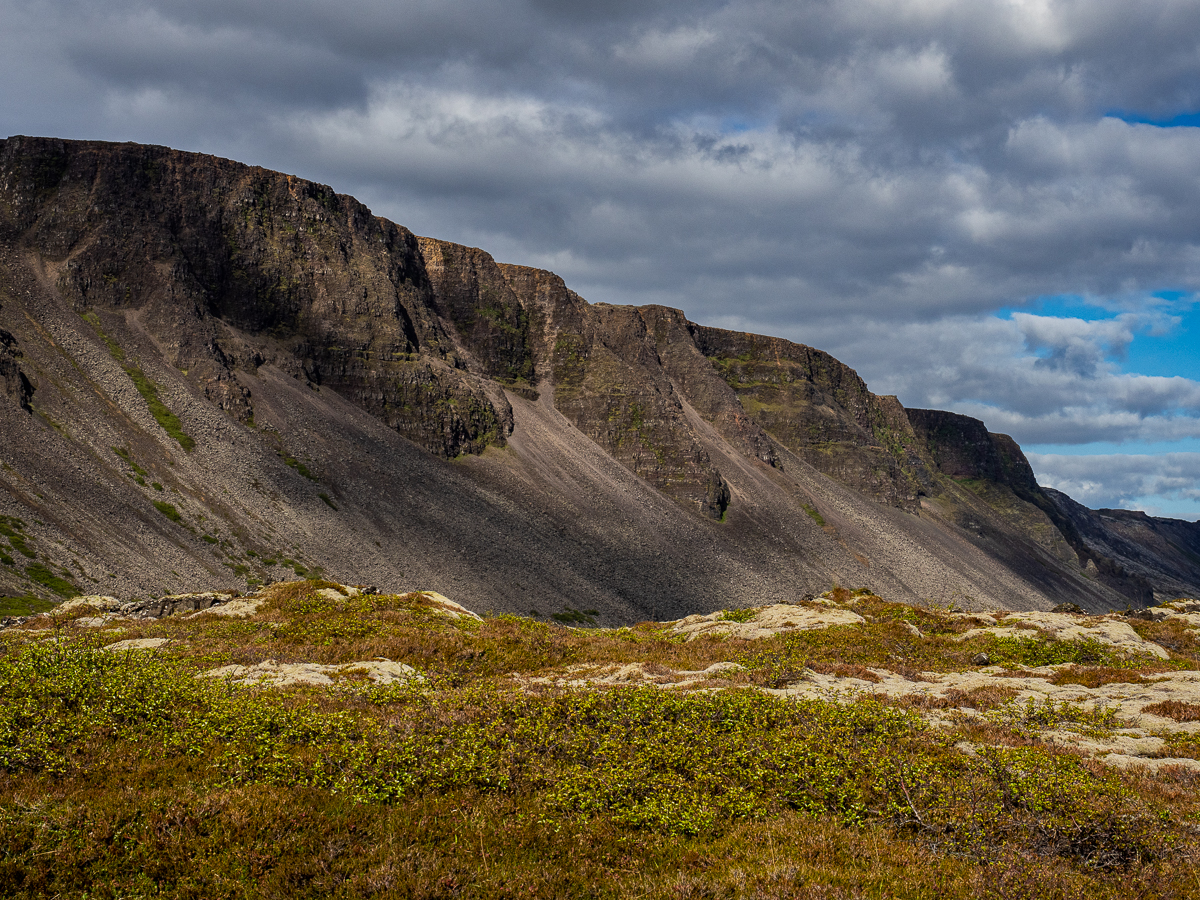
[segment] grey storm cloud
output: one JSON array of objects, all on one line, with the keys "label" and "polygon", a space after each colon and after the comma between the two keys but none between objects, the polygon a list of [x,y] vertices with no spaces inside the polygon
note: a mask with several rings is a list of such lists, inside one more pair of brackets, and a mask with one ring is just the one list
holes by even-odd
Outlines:
[{"label": "grey storm cloud", "polygon": [[[552,268],[591,301],[668,304],[703,322],[779,334],[832,351],[909,405],[939,405],[982,416],[992,428],[1032,442],[1144,441],[1200,435],[1200,386],[1189,380],[1123,374],[1117,366],[1136,335],[1171,328],[1170,310],[1152,295],[1169,290],[1189,299],[1200,286],[1200,128],[1147,125],[1200,111],[1200,3],[1149,0],[1136,8],[1115,0],[597,0],[372,0],[277,2],[262,0],[0,0],[0,74],[12,88],[0,96],[0,131],[163,143],[277,168],[334,185],[417,232],[485,247],[500,259]],[[1100,322],[996,312],[1062,293],[1111,309]]]}]

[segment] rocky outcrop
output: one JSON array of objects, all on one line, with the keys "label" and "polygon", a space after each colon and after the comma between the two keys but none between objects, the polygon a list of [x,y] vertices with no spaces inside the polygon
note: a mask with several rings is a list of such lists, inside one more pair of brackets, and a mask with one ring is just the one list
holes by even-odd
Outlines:
[{"label": "rocky outcrop", "polygon": [[199,677],[217,679],[235,684],[267,688],[279,688],[300,685],[318,686],[351,685],[365,681],[371,684],[386,685],[424,680],[412,666],[384,659],[336,664],[304,663],[280,663],[272,659],[252,666],[229,665],[202,672]]},{"label": "rocky outcrop", "polygon": [[785,604],[778,604],[756,609],[731,612],[723,611],[706,615],[695,615],[667,624],[669,631],[691,641],[703,636],[732,638],[743,640],[755,640],[795,631],[822,629],[840,626],[861,625],[865,621],[861,615],[849,610],[832,607],[815,608]]},{"label": "rocky outcrop", "polygon": [[731,498],[726,483],[687,421],[682,397],[658,358],[655,336],[638,308],[601,305],[587,307],[579,317],[569,314],[554,324],[555,342],[551,357],[551,375],[554,386],[554,404],[572,423],[630,469],[662,491],[711,518],[722,518]]},{"label": "rocky outcrop", "polygon": [[1048,488],[1041,488],[1066,523],[1064,529],[1076,537],[1089,577],[1115,587],[1137,607],[1178,597],[1200,595],[1200,580],[1197,569],[1200,564],[1200,523],[1151,517],[1142,512],[1119,510],[1089,510],[1061,492]]},{"label": "rocky outcrop", "polygon": [[506,388],[528,398],[526,380],[552,389],[554,406],[575,426],[633,472],[673,499],[709,518],[721,519],[730,501],[729,488],[690,425],[684,406],[691,395],[678,385],[660,350],[673,339],[659,326],[664,317],[673,318],[675,337],[690,346],[686,320],[679,311],[588,304],[552,273],[520,266],[498,265],[484,252],[422,238],[427,258],[436,259],[434,279],[441,303],[450,313],[473,353],[492,351],[498,332],[523,336],[519,355],[506,356],[500,375]]},{"label": "rocky outcrop", "polygon": [[0,329],[0,391],[6,399],[17,404],[20,408],[28,412],[32,411],[30,403],[34,389],[28,378],[20,368],[18,362],[21,354],[16,345],[16,339],[8,332]]},{"label": "rocky outcrop", "polygon": [[60,617],[82,611],[89,614],[74,621],[86,627],[102,624],[115,619],[154,619],[215,609],[234,600],[239,596],[236,591],[209,591],[174,595],[123,602],[114,597],[102,595],[83,595],[66,600],[55,608],[54,615]]},{"label": "rocky outcrop", "polygon": [[[907,415],[919,437],[925,441],[940,474],[965,486],[1007,518],[1021,517],[1026,521],[1023,530],[1048,547],[1057,548],[1059,557],[1067,561],[1073,558],[1065,552],[1067,547],[1086,576],[1123,596],[1127,602],[1138,606],[1155,602],[1155,577],[1166,574],[1168,580],[1159,582],[1163,595],[1171,590],[1194,591],[1197,581],[1178,580],[1179,573],[1158,563],[1148,566],[1133,563],[1149,549],[1121,539],[1088,511],[1064,496],[1038,485],[1032,469],[1017,443],[1008,435],[988,433],[983,422],[967,416],[938,410],[909,409]],[[959,509],[956,513],[959,522],[972,514]],[[1114,539],[1123,544],[1123,550],[1114,550]]]},{"label": "rocky outcrop", "polygon": [[427,275],[433,287],[432,300],[437,313],[453,324],[457,335],[483,374],[509,382],[529,382],[533,376],[533,360],[530,344],[536,334],[536,324],[531,328],[530,316],[538,314],[538,307],[523,305],[506,281],[501,269],[485,251],[421,236],[418,240]]},{"label": "rocky outcrop", "polygon": [[938,472],[953,479],[982,479],[1008,486],[1020,494],[1030,494],[1038,491],[1035,475],[1019,446],[1009,435],[989,433],[982,421],[965,415],[938,410],[907,409],[906,414],[914,432],[926,445]]}]

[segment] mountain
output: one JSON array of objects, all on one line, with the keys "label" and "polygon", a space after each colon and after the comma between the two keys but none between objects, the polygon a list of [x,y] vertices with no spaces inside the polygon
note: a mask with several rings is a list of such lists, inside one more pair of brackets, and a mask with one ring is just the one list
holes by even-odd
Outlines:
[{"label": "mountain", "polygon": [[854,371],[820,350],[787,341],[695,325],[676,309],[588,304],[552,272],[498,263],[484,251],[413,234],[327,186],[222,159],[152,146],[15,137],[0,142],[0,430],[0,591],[28,605],[80,592],[133,596],[168,593],[196,583],[239,589],[298,573],[437,591],[473,608],[618,623],[796,599],[838,585],[871,589],[896,601],[1030,609],[1070,602],[1092,611],[1137,606],[1200,589],[1200,525],[1083,507],[1038,484],[1016,442],[963,415],[905,408],[893,397],[873,395]]}]

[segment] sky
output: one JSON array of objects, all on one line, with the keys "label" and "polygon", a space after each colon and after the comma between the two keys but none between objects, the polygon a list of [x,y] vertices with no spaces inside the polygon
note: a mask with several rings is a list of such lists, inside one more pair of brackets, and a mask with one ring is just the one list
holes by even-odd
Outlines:
[{"label": "sky", "polygon": [[591,302],[667,304],[706,324],[781,336],[826,350],[855,368],[876,393],[896,394],[905,405],[965,412],[1021,442],[1040,481],[1094,508],[1124,507],[1193,520],[1200,516],[1200,2],[1167,0],[727,0],[307,0],[0,0],[0,133],[136,141],[216,154],[325,182],[415,232],[484,248],[499,260],[552,269]]}]

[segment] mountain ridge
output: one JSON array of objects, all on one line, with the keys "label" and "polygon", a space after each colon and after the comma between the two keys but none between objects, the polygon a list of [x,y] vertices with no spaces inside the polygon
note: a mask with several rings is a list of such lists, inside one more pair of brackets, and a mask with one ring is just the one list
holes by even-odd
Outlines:
[{"label": "mountain ridge", "polygon": [[1036,608],[1067,601],[1100,611],[1200,590],[1200,527],[1158,519],[1147,526],[1080,512],[1037,482],[1016,442],[963,415],[906,409],[895,398],[875,396],[853,370],[815,347],[693,324],[677,309],[589,304],[551,272],[497,262],[485,251],[415,234],[325,186],[219,158],[142,145],[16,137],[0,142],[0,418],[6,436],[0,505],[12,547],[0,569],[0,593],[52,599],[56,578],[85,593],[152,594],[201,578],[236,588],[301,570],[431,588],[484,611],[593,609],[604,622],[659,618],[818,592],[833,583],[866,584],[905,601]]}]

